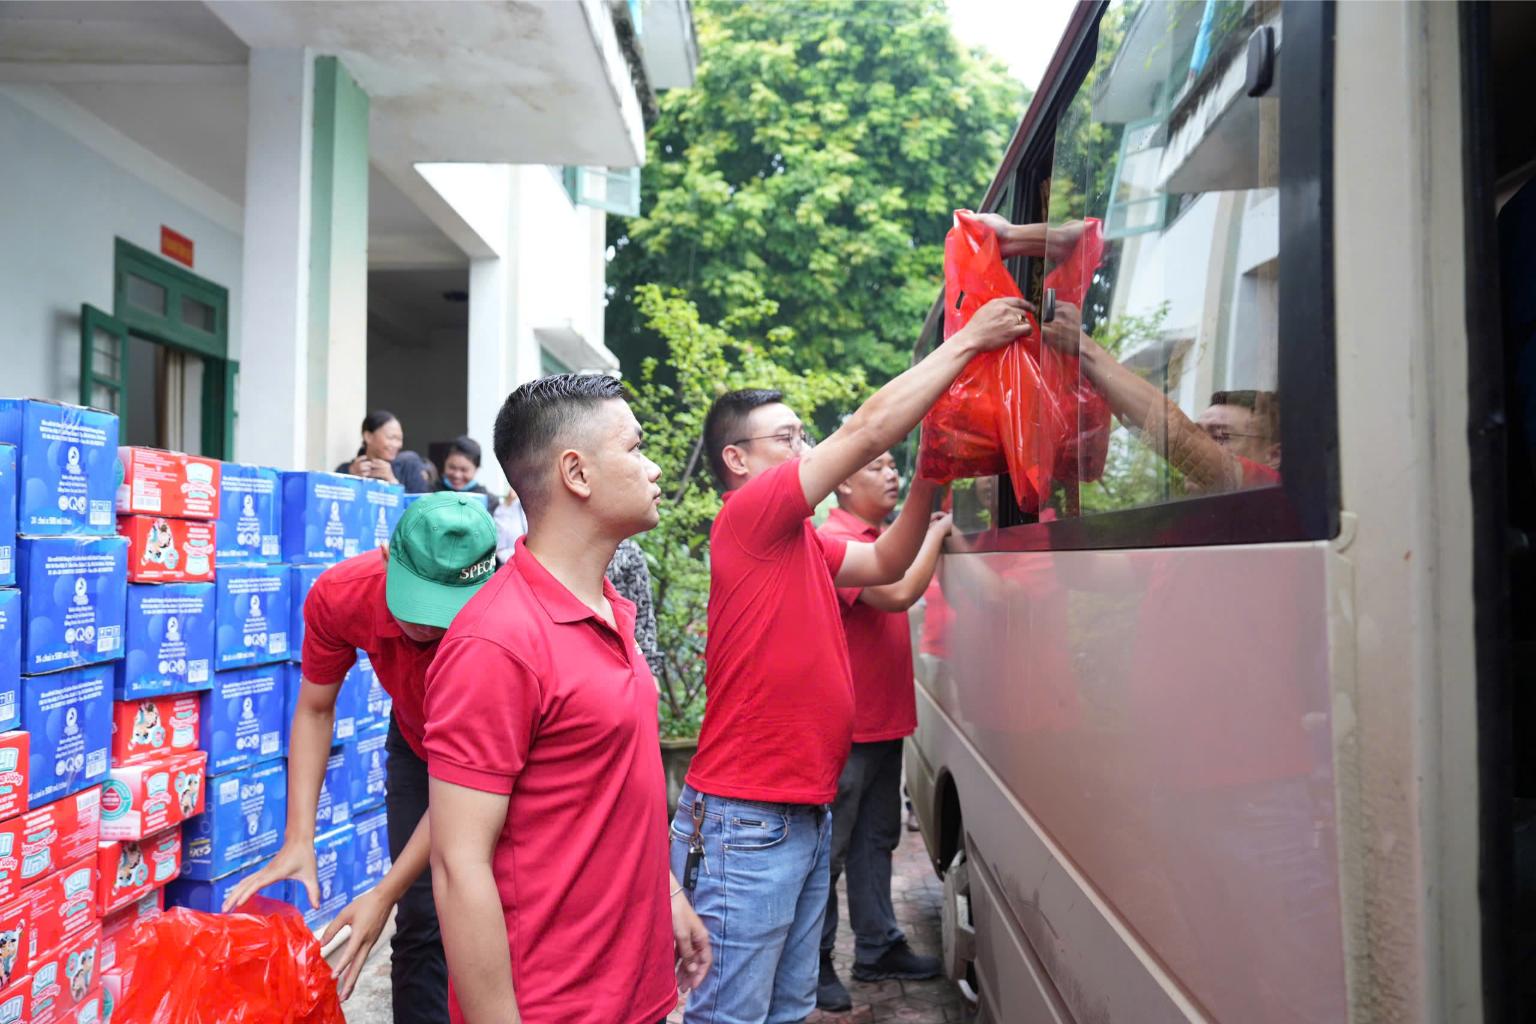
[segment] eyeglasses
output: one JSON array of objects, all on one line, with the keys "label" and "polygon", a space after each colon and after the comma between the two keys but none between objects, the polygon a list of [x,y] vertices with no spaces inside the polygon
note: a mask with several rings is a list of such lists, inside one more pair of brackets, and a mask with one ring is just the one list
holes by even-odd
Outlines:
[{"label": "eyeglasses", "polygon": [[814,449],[815,442],[811,435],[801,426],[790,430],[781,431],[773,434],[741,438],[727,443],[736,446],[759,440],[770,440],[793,451]]}]

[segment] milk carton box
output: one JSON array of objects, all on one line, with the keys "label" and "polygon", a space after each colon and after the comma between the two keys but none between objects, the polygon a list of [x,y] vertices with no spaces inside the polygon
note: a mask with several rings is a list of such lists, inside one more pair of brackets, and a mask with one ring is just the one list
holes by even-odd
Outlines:
[{"label": "milk carton box", "polygon": [[322,565],[295,565],[290,568],[290,594],[291,614],[288,638],[290,660],[296,663],[302,662],[302,648],[305,631],[303,613],[304,605],[309,593],[315,582],[328,566]]},{"label": "milk carton box", "polygon": [[284,663],[216,674],[214,688],[204,694],[200,726],[202,748],[209,753],[209,774],[222,774],[282,756],[286,731],[288,666]]},{"label": "milk carton box", "polygon": [[356,555],[362,550],[365,520],[363,487],[360,478],[330,473],[304,472],[283,472],[281,549],[283,561],[294,564],[328,564]]},{"label": "milk carton box", "polygon": [[51,956],[41,958],[32,965],[31,1007],[29,1019],[32,1024],[100,1024],[100,980],[96,962],[101,929],[97,925],[73,938]]},{"label": "milk carton box", "polygon": [[320,905],[315,908],[301,906],[306,922],[313,928],[331,919],[351,901],[352,897],[356,835],[352,826],[348,825],[320,834],[315,841],[315,848],[320,895]]},{"label": "milk carton box", "polygon": [[106,535],[112,533],[118,468],[118,417],[98,410],[33,399],[0,399],[0,442],[17,446],[18,533],[29,536]]},{"label": "milk carton box", "polygon": [[32,959],[31,952],[34,945],[34,934],[32,918],[32,897],[30,892],[22,897],[0,906],[0,990],[7,988],[18,978],[24,976]]},{"label": "milk carton box", "polygon": [[26,891],[31,913],[31,928],[29,951],[33,962],[58,950],[75,937],[95,926],[98,920],[98,887],[97,862],[95,857],[87,857],[47,877]]},{"label": "milk carton box", "polygon": [[12,729],[19,723],[19,698],[23,621],[21,615],[22,606],[20,590],[0,589],[0,729]]},{"label": "milk carton box", "polygon": [[277,851],[283,840],[286,810],[286,766],[281,762],[272,762],[211,779],[208,805],[204,813],[188,821],[183,827],[183,878],[205,880],[220,878],[265,860]]},{"label": "milk carton box", "polygon": [[333,746],[327,761],[327,766],[317,807],[316,831],[322,832],[348,824],[351,818],[350,800],[351,794],[350,768],[352,763],[345,745]]},{"label": "milk carton box", "polygon": [[22,593],[22,612],[26,625],[23,635],[22,672],[36,674],[122,658],[126,597],[126,540],[116,536],[100,538],[23,538],[19,543],[19,581]]},{"label": "milk carton box", "polygon": [[153,890],[164,886],[179,875],[181,851],[181,829],[172,828],[142,840],[126,840],[100,843],[97,848],[98,886],[98,909],[103,916],[139,900]]},{"label": "milk carton box", "polygon": [[23,678],[21,725],[30,735],[30,807],[36,808],[101,782],[107,774],[112,736],[111,665],[97,665],[41,676]]},{"label": "milk carton box", "polygon": [[333,743],[351,743],[367,724],[367,699],[373,674],[370,660],[364,651],[359,650],[357,660],[339,685],[333,721]]},{"label": "milk carton box", "polygon": [[210,520],[218,518],[220,506],[221,463],[216,460],[145,447],[123,446],[117,450],[122,469],[122,480],[117,489],[117,512],[131,514],[138,513],[179,518]]},{"label": "milk carton box", "polygon": [[[220,913],[225,901],[238,885],[254,871],[254,867],[211,880],[202,880],[183,877],[171,882],[166,889],[166,908],[181,907],[206,913]],[[290,902],[289,882],[285,881],[273,883],[257,891],[255,895],[284,902]]]},{"label": "milk carton box", "polygon": [[222,565],[278,562],[281,557],[280,525],[281,503],[280,479],[277,470],[252,465],[222,463],[222,492],[217,533],[217,562]]},{"label": "milk carton box", "polygon": [[13,586],[16,580],[15,569],[17,522],[17,480],[16,449],[14,445],[0,444],[0,587]]},{"label": "milk carton box", "polygon": [[27,808],[28,795],[30,790],[30,738],[28,733],[17,730],[0,734],[0,820],[7,819],[24,812]]},{"label": "milk carton box", "polygon": [[194,694],[181,694],[114,702],[113,721],[112,764],[116,766],[199,750],[200,698]]},{"label": "milk carton box", "polygon": [[388,717],[384,702],[387,698],[366,650],[357,649],[357,661],[344,683],[352,686],[353,690],[348,699],[355,718],[356,728],[359,734]]},{"label": "milk carton box", "polygon": [[125,657],[114,665],[114,694],[120,701],[207,689],[211,684],[215,645],[215,585],[211,583],[176,583],[158,585],[128,584],[124,636]]},{"label": "milk carton box", "polygon": [[163,831],[201,813],[205,806],[206,754],[200,750],[189,753],[170,755],[151,761],[113,767],[109,779],[103,787],[101,801],[101,836],[103,840],[137,840]]},{"label": "milk carton box", "polygon": [[[19,851],[20,861],[16,879],[20,887],[29,886],[68,865],[95,854],[100,836],[100,788],[94,787],[43,806],[0,826],[0,832],[13,823],[16,831],[16,847]],[[0,847],[4,846],[4,835],[0,833]]]},{"label": "milk carton box", "polygon": [[363,549],[382,546],[388,543],[395,527],[402,515],[405,507],[403,486],[366,478],[362,480],[366,518],[365,527],[361,540]]},{"label": "milk carton box", "polygon": [[128,579],[136,583],[175,582],[211,582],[215,577],[215,523],[156,516],[134,515],[118,517],[118,533],[130,541],[127,561]]},{"label": "milk carton box", "polygon": [[354,816],[382,805],[385,797],[388,723],[377,723],[360,733],[356,742],[345,747],[350,759],[348,770],[350,786],[350,811]]},{"label": "milk carton box", "polygon": [[139,923],[157,918],[164,912],[165,890],[159,889],[142,897],[130,905],[122,908],[103,918],[103,933],[99,965],[104,972],[119,967],[130,967],[133,957],[129,941],[133,930]]},{"label": "milk carton box", "polygon": [[376,886],[389,871],[391,864],[389,849],[387,813],[381,808],[357,817],[353,826],[355,830],[353,897],[359,896]]},{"label": "milk carton box", "polygon": [[0,1024],[27,1024],[30,1020],[32,974],[14,976],[8,986],[0,990]]},{"label": "milk carton box", "polygon": [[288,654],[288,634],[291,612],[288,567],[277,565],[247,565],[230,567],[218,573],[216,584],[216,633],[215,670],[221,671],[287,660]]}]

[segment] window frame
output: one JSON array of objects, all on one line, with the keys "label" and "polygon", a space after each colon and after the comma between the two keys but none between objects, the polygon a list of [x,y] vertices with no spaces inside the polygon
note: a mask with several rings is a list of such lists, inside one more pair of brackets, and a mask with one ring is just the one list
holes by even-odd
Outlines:
[{"label": "window frame", "polygon": [[[1153,505],[1040,522],[1022,522],[1001,484],[998,526],[966,536],[967,551],[1037,551],[1175,547],[1327,540],[1339,535],[1340,513],[1332,227],[1333,1],[1289,4],[1284,7],[1285,40],[1275,88],[1283,98],[1280,133],[1280,254],[1278,386],[1281,403],[1282,482],[1280,486],[1186,498]],[[1002,196],[1014,195],[1010,215],[1024,212],[1017,198],[1051,159],[1056,125],[1092,66],[1096,54],[1098,23],[1109,3],[1079,7],[979,209],[995,211]],[[920,359],[937,340],[941,295],[913,354]],[[1015,273],[1027,282],[1027,269]]]}]

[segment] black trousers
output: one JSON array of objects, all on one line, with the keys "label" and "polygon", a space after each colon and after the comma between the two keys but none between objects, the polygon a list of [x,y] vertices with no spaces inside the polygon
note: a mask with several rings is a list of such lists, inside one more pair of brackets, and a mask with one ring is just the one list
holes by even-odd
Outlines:
[{"label": "black trousers", "polygon": [[[430,869],[423,871],[398,902],[396,910],[396,931],[392,941],[391,972],[393,1016],[395,1024],[445,1024],[448,1020],[447,970],[433,895]],[[388,817],[389,846],[392,859],[398,859],[428,807],[428,776],[426,763],[408,746],[392,718],[385,748],[388,752],[386,805]]]}]

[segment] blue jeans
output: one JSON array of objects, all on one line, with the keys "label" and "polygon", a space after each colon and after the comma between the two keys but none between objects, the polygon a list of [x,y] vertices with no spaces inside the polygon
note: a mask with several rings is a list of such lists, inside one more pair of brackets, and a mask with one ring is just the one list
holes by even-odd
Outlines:
[{"label": "blue jeans", "polygon": [[[819,941],[829,884],[830,814],[825,806],[759,803],[703,795],[705,811],[701,829],[704,857],[690,902],[709,932],[714,964],[702,985],[688,997],[684,1020],[689,1024],[786,1024],[804,1019],[814,1010],[819,967]],[[671,870],[683,880],[693,826],[692,809],[700,795],[689,785],[683,791],[671,829]]]}]

